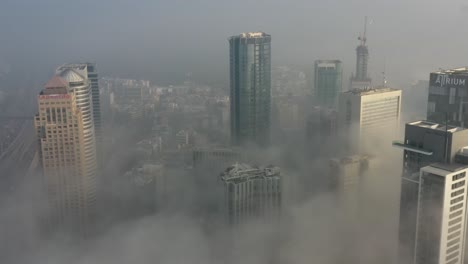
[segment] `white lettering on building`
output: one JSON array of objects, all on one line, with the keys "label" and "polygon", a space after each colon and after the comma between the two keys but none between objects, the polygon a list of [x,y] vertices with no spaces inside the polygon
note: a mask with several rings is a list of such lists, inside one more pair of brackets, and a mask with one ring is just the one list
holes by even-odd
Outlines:
[{"label": "white lettering on building", "polygon": [[451,78],[447,75],[438,75],[436,80],[435,83],[441,85],[439,86],[451,85],[464,86],[466,81],[465,79],[453,78]]}]

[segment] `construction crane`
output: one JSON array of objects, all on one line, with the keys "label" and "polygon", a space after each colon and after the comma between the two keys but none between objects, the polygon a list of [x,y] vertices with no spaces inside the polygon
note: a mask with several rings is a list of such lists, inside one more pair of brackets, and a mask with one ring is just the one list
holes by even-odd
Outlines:
[{"label": "construction crane", "polygon": [[361,45],[364,46],[366,45],[366,40],[367,40],[366,36],[367,26],[367,16],[365,16],[364,27],[364,31],[363,35],[359,36],[358,39],[359,40],[361,41]]}]

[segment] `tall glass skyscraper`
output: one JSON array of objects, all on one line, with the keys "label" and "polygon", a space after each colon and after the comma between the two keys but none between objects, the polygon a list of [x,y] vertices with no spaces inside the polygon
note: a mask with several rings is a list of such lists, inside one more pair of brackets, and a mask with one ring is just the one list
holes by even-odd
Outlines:
[{"label": "tall glass skyscraper", "polygon": [[335,108],[337,104],[338,96],[342,89],[342,65],[341,61],[337,60],[316,60],[315,63],[315,70],[314,87],[315,97],[318,104],[326,107]]},{"label": "tall glass skyscraper", "polygon": [[256,144],[259,146],[267,146],[270,140],[271,102],[271,36],[262,32],[252,32],[250,33],[245,33],[229,38],[230,48],[230,99],[231,121],[231,140],[234,145],[242,145],[248,143]]}]

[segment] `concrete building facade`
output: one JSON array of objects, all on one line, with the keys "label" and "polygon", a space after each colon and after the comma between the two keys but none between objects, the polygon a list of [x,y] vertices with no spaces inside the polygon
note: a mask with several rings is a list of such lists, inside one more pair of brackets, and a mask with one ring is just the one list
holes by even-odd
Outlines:
[{"label": "concrete building facade", "polygon": [[93,116],[93,120],[97,145],[97,147],[99,150],[102,139],[102,126],[101,113],[100,92],[98,82],[98,75],[96,65],[95,63],[80,63],[76,64],[65,64],[59,67],[56,71],[57,75],[67,69],[71,69],[75,71],[79,74],[84,78],[87,79],[90,86],[91,92],[92,102]]},{"label": "concrete building facade", "polygon": [[415,263],[420,264],[459,264],[463,263],[465,250],[467,217],[466,216],[467,188],[468,186],[466,176],[468,172],[468,168],[464,166],[436,163],[421,169],[420,175],[419,196],[417,211],[417,223]]},{"label": "concrete building facade", "polygon": [[260,219],[266,222],[273,222],[279,220],[282,198],[282,194],[281,173],[278,167],[269,166],[264,168],[259,168],[244,164],[236,164],[229,167],[222,173],[221,178],[224,184],[225,196],[225,207],[227,222],[232,225],[245,223],[249,220]]},{"label": "concrete building facade", "polygon": [[86,236],[91,233],[93,223],[96,211],[96,149],[90,84],[87,79],[72,69],[67,69],[54,77],[46,84],[44,89],[38,97],[39,111],[35,118],[35,127],[39,145],[39,151],[50,213],[49,221],[50,227],[59,228]]},{"label": "concrete building facade", "polygon": [[358,89],[345,92],[340,95],[338,115],[338,129],[348,140],[347,147],[353,154],[371,152],[375,150],[375,146],[382,142],[383,137],[395,138],[398,134],[401,115],[401,90],[390,88],[377,88],[375,89]]}]

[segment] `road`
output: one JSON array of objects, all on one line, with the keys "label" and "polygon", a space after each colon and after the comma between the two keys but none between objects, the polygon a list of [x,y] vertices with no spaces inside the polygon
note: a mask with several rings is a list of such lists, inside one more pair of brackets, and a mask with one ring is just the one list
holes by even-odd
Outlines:
[{"label": "road", "polygon": [[36,151],[36,146],[35,135],[32,121],[25,121],[17,136],[7,150],[2,155],[0,158],[0,194],[4,195],[10,193],[20,186],[27,176],[27,173]]}]

